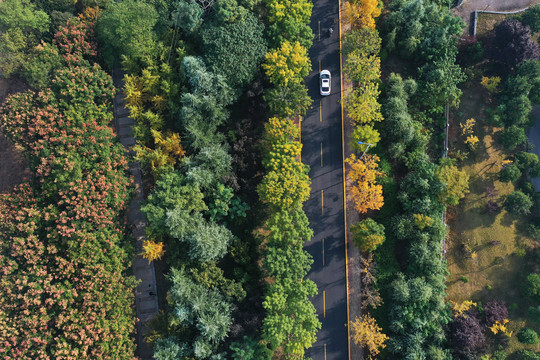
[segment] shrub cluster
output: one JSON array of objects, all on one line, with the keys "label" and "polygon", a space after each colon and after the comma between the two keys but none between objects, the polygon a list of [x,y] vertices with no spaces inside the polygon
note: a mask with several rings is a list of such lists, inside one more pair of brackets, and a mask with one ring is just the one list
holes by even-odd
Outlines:
[{"label": "shrub cluster", "polygon": [[0,124],[3,133],[24,150],[35,177],[31,184],[24,184],[0,199],[0,261],[3,270],[0,304],[3,331],[0,336],[2,357],[21,359],[54,358],[58,359],[79,358],[129,359],[134,357],[135,344],[132,336],[135,323],[133,300],[134,277],[126,275],[133,252],[123,232],[124,215],[130,196],[131,182],[127,175],[127,162],[111,128],[113,87],[111,78],[96,64],[90,65],[83,50],[93,48],[78,46],[86,43],[86,33],[78,20],[71,20],[55,37],[54,45],[42,45],[62,54],[62,59],[50,73],[49,87],[12,95],[0,110]]}]

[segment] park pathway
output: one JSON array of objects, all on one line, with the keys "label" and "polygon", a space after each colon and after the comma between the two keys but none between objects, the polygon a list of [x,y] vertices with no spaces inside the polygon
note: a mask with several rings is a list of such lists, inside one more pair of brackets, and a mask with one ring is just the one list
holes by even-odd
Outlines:
[{"label": "park pathway", "polygon": [[[136,241],[136,255],[133,261],[133,275],[140,281],[135,290],[135,301],[137,317],[137,326],[138,358],[142,360],[153,360],[152,348],[143,340],[149,330],[147,326],[148,322],[153,319],[158,312],[158,304],[155,271],[154,266],[141,256],[143,242],[146,238],[145,233],[146,220],[140,209],[144,196],[140,166],[138,162],[129,162],[129,169],[134,179],[135,195],[129,206],[127,214],[129,223],[132,230],[132,236]],[[125,105],[124,93],[121,92],[114,97],[114,113],[116,133],[125,149],[127,157],[133,155],[132,147],[137,142],[133,136],[132,127],[135,121],[129,117],[129,111]],[[117,68],[113,72],[113,79],[116,89],[123,89],[123,72]]]}]

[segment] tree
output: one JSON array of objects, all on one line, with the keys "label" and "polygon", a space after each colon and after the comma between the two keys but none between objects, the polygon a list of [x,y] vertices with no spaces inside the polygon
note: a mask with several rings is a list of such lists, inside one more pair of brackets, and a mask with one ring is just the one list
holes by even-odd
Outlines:
[{"label": "tree", "polygon": [[522,24],[518,19],[507,19],[499,23],[495,28],[495,50],[492,56],[496,61],[499,61],[511,67],[513,67],[526,60],[540,58],[540,49],[537,43],[531,39],[531,30],[529,26]]},{"label": "tree", "polygon": [[43,42],[36,46],[30,51],[30,55],[26,62],[23,65],[23,74],[31,86],[38,89],[42,89],[49,85],[49,83],[55,71],[64,65],[62,58],[56,46]]},{"label": "tree", "polygon": [[192,34],[199,29],[203,22],[203,10],[195,0],[188,0],[186,1],[178,1],[175,10],[172,15],[172,18],[176,20],[175,24],[181,27],[182,30],[189,34]]},{"label": "tree", "polygon": [[311,67],[311,63],[305,47],[301,46],[299,42],[291,43],[288,40],[282,43],[281,47],[266,54],[266,60],[262,66],[270,80],[275,85],[288,85],[289,82],[294,83],[301,83],[308,74]]},{"label": "tree", "polygon": [[538,166],[539,162],[538,155],[531,153],[523,151],[520,151],[515,154],[515,165],[522,171],[526,173],[530,170],[533,169]]},{"label": "tree", "polygon": [[175,172],[170,172],[165,174],[157,181],[154,189],[148,197],[147,201],[140,209],[145,215],[148,221],[146,229],[148,235],[159,240],[168,234],[166,223],[167,219],[167,212],[174,209],[182,209],[190,216],[197,212],[208,209],[203,200],[203,195],[197,187],[185,184],[183,176]]},{"label": "tree", "polygon": [[347,32],[343,36],[343,51],[346,56],[354,52],[360,51],[359,52],[365,55],[375,55],[379,54],[381,47],[381,39],[376,29],[366,28],[361,28],[359,29],[353,29]]},{"label": "tree", "polygon": [[355,343],[368,348],[371,355],[376,355],[387,345],[383,344],[390,338],[382,333],[382,329],[377,324],[374,318],[373,318],[368,314],[361,317],[362,318],[357,317],[351,324],[353,332],[353,339]]},{"label": "tree", "polygon": [[240,5],[238,3],[236,0],[227,0],[223,1],[219,1],[214,4],[213,9],[214,9],[216,18],[222,25],[228,23],[243,22],[250,13],[247,9]]},{"label": "tree", "polygon": [[521,127],[513,125],[500,132],[498,138],[498,142],[503,145],[506,149],[510,150],[514,150],[520,145],[527,141],[527,135],[525,134],[525,130]]},{"label": "tree", "polygon": [[540,275],[539,275],[535,273],[530,273],[527,277],[525,281],[522,286],[525,294],[530,297],[536,300],[540,300]]},{"label": "tree", "polygon": [[268,35],[272,48],[276,48],[287,41],[292,43],[297,42],[307,49],[311,46],[313,38],[313,33],[309,24],[313,6],[312,1],[300,0],[272,0],[266,2],[266,7],[270,24],[268,28]]},{"label": "tree", "polygon": [[124,61],[126,58],[136,62],[141,60],[147,56],[151,55],[154,48],[155,36],[153,29],[157,22],[158,18],[158,14],[153,6],[145,2],[133,0],[127,0],[120,2],[112,2],[108,4],[98,19],[97,26],[98,38],[102,45],[103,49],[103,57],[111,69],[116,59],[120,58]]},{"label": "tree", "polygon": [[359,125],[355,127],[352,136],[352,147],[356,150],[360,152],[366,151],[368,149],[368,145],[362,144],[357,144],[360,142],[371,144],[370,147],[371,148],[375,147],[381,139],[379,132],[372,127],[374,125],[368,124],[366,125]]},{"label": "tree", "polygon": [[204,55],[204,59],[210,70],[214,73],[223,75],[230,82],[230,86],[234,89],[238,90],[251,82],[258,71],[260,64],[266,53],[266,43],[263,33],[263,26],[254,15],[247,14],[242,21],[238,21],[217,26],[207,27],[202,32],[202,50]]},{"label": "tree", "polygon": [[478,352],[485,344],[485,338],[478,320],[474,314],[469,313],[469,314],[456,317],[451,326],[451,335],[453,346],[457,353],[461,355],[474,354]]},{"label": "tree", "polygon": [[439,180],[445,186],[439,197],[441,202],[448,205],[457,205],[460,199],[464,197],[469,191],[469,176],[465,171],[461,171],[455,166],[450,163],[446,164],[442,163],[437,169],[436,173]]},{"label": "tree", "polygon": [[308,90],[304,84],[296,83],[289,83],[286,85],[278,85],[266,90],[263,96],[265,102],[268,104],[271,114],[280,117],[285,118],[303,114],[309,109],[313,101],[308,94]]},{"label": "tree", "polygon": [[353,235],[353,241],[355,245],[359,247],[362,252],[370,252],[374,251],[377,247],[383,243],[385,239],[385,229],[383,225],[376,222],[372,218],[367,218],[354,225],[351,226],[351,231]]},{"label": "tree", "polygon": [[526,344],[537,344],[538,342],[538,334],[533,329],[527,328],[523,328],[518,332],[517,337],[519,342]]},{"label": "tree", "polygon": [[3,76],[7,77],[18,72],[27,58],[26,53],[29,49],[37,44],[39,37],[48,30],[50,22],[49,16],[45,12],[36,9],[35,5],[28,0],[7,0],[0,3],[0,54],[0,69]]},{"label": "tree", "polygon": [[348,79],[353,81],[360,86],[365,86],[369,83],[379,79],[381,75],[380,66],[380,59],[378,54],[370,55],[365,54],[362,50],[352,51],[347,57],[347,60],[344,65],[344,73]]},{"label": "tree", "polygon": [[352,27],[357,29],[367,27],[365,28],[375,29],[375,20],[381,13],[381,9],[377,0],[371,0],[363,1],[354,0],[345,2],[344,15],[344,21],[352,25]]},{"label": "tree", "polygon": [[508,318],[508,309],[503,301],[495,300],[491,300],[484,305],[484,311],[485,323],[489,326],[493,324],[497,321],[502,322],[503,320]]},{"label": "tree", "polygon": [[499,180],[503,182],[510,182],[517,181],[521,176],[521,172],[517,166],[513,163],[503,167],[499,174]]},{"label": "tree", "polygon": [[419,88],[422,103],[433,111],[442,113],[442,110],[447,101],[453,106],[457,106],[462,93],[458,85],[465,80],[465,75],[462,71],[460,66],[456,64],[453,58],[446,56],[439,60],[427,63],[419,71],[422,84]]},{"label": "tree", "polygon": [[184,270],[172,268],[168,278],[172,285],[167,299],[172,310],[169,314],[168,321],[170,328],[193,325],[191,333],[193,341],[185,342],[175,337],[171,339],[177,343],[181,351],[177,351],[178,347],[173,346],[176,352],[182,354],[187,351],[197,359],[206,359],[217,353],[218,346],[228,335],[232,321],[231,314],[232,310],[231,303],[218,291],[214,289],[209,289],[191,280]]},{"label": "tree", "polygon": [[356,155],[352,154],[345,161],[350,167],[346,177],[352,184],[350,192],[353,201],[354,201],[356,210],[361,213],[365,213],[369,210],[377,210],[381,208],[383,204],[382,186],[375,183],[377,179],[384,174],[377,169],[379,158],[375,155],[366,154],[363,159],[356,159]]},{"label": "tree", "polygon": [[361,294],[360,294],[362,302],[361,303],[362,309],[366,309],[369,307],[375,309],[384,303],[376,286],[375,267],[375,263],[373,260],[373,253],[369,253],[367,257],[359,256],[360,263],[361,275]]},{"label": "tree", "polygon": [[506,200],[504,204],[506,210],[512,214],[524,215],[528,215],[533,204],[531,198],[527,195],[520,191],[515,191],[507,196]]},{"label": "tree", "polygon": [[483,76],[481,80],[481,85],[485,87],[490,93],[494,93],[497,92],[497,88],[500,83],[501,79],[500,77],[496,76],[491,77],[487,77]]},{"label": "tree", "polygon": [[361,87],[355,89],[345,98],[345,108],[350,118],[356,125],[382,121],[383,117],[380,111],[381,106],[378,102],[378,97],[380,93],[377,83],[370,82]]},{"label": "tree", "polygon": [[161,241],[157,243],[151,240],[145,240],[143,244],[143,252],[140,254],[150,262],[161,259],[164,254],[164,248],[163,250],[164,245]]},{"label": "tree", "polygon": [[524,12],[519,16],[519,20],[525,25],[530,27],[532,31],[536,33],[540,31],[540,6],[536,5],[534,5]]}]

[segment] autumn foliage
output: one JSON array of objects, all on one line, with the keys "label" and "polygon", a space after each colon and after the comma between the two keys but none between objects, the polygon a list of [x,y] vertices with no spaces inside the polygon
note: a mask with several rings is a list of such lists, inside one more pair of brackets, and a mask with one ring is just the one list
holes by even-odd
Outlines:
[{"label": "autumn foliage", "polygon": [[357,0],[353,1],[349,1],[345,3],[344,13],[345,15],[345,21],[353,26],[353,28],[361,28],[366,27],[371,29],[375,29],[375,18],[381,15],[381,8],[379,8],[379,2],[376,0]]},{"label": "autumn foliage", "polygon": [[377,169],[379,158],[375,155],[365,154],[363,158],[357,159],[354,153],[346,159],[346,163],[350,167],[346,178],[351,182],[350,195],[355,205],[355,209],[360,213],[365,213],[370,210],[377,210],[381,208],[384,203],[382,191],[382,185],[377,184],[377,180],[383,173]]},{"label": "autumn foliage", "polygon": [[382,331],[382,328],[378,326],[374,318],[373,318],[368,314],[363,316],[360,318],[356,318],[351,324],[353,335],[353,339],[355,343],[367,348],[371,355],[376,355],[387,345],[383,344],[389,339]]},{"label": "autumn foliage", "polygon": [[[133,359],[135,346],[132,336],[135,323],[132,291],[135,284],[134,278],[126,275],[132,253],[123,233],[124,215],[130,196],[131,181],[127,176],[127,162],[111,128],[113,87],[111,78],[96,65],[91,66],[78,55],[88,55],[93,46],[86,48],[78,46],[87,36],[72,29],[57,36],[57,42],[62,48],[70,65],[57,72],[51,89],[24,92],[10,96],[0,110],[0,126],[3,133],[24,150],[34,174],[33,183],[20,185],[9,194],[0,196],[0,267],[2,272],[0,291],[0,357],[6,359]],[[70,22],[68,26],[80,26]]]}]

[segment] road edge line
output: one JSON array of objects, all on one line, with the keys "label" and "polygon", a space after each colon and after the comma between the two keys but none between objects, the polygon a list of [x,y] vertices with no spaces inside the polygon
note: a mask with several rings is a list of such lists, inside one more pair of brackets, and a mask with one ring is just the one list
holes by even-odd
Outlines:
[{"label": "road edge line", "polygon": [[347,332],[348,354],[348,359],[350,360],[351,356],[350,333],[350,321],[349,298],[349,288],[348,265],[348,247],[347,224],[347,205],[345,159],[345,150],[344,119],[343,96],[343,77],[342,42],[341,4],[341,0],[338,0],[339,37],[340,63],[340,100],[341,116],[342,138],[342,163],[344,207],[344,230],[346,277],[346,290],[347,312]]}]

